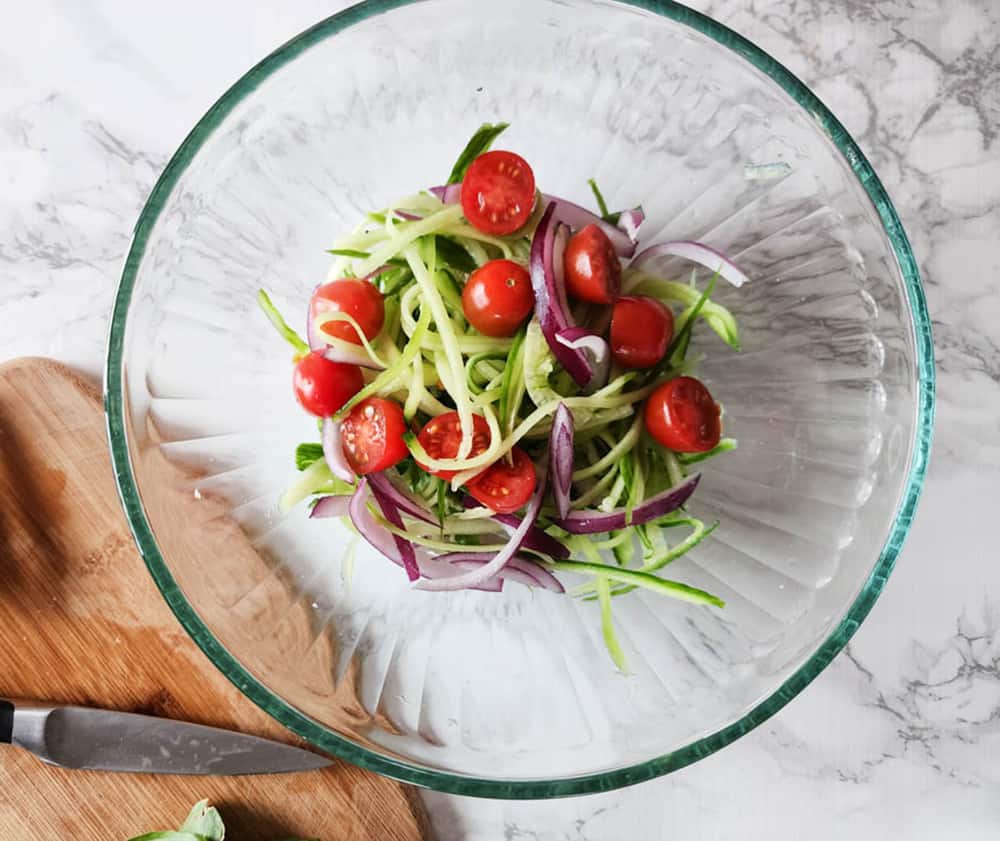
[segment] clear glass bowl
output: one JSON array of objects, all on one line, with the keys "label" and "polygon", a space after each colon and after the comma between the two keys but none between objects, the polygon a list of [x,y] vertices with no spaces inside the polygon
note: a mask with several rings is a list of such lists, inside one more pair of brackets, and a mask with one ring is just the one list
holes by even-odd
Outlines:
[{"label": "clear glass bowl", "polygon": [[[772,715],[816,676],[854,633],[883,586],[906,534],[925,473],[933,421],[933,358],[930,325],[914,259],[894,209],[871,167],[841,125],[803,84],[758,48],[711,20],[675,3],[589,0],[385,0],[356,6],[304,32],[245,74],[201,120],[167,166],[139,219],[114,311],[107,372],[107,406],[112,453],[126,511],[151,573],[183,625],[219,668],[257,704],[313,744],[367,768],[440,790],[495,797],[545,797],[611,789],[672,771],[719,749]],[[733,255],[754,280],[747,287],[718,292],[743,326],[743,352],[735,355],[701,330],[702,375],[726,408],[727,431],[741,441],[739,450],[711,462],[690,509],[722,526],[672,569],[672,576],[721,594],[729,605],[721,612],[634,593],[616,603],[616,618],[633,674],[618,675],[602,649],[594,605],[513,585],[502,594],[413,592],[395,566],[360,548],[347,576],[349,533],[336,522],[308,523],[302,510],[281,516],[275,500],[294,477],[293,449],[317,433],[291,397],[289,353],[255,308],[254,293],[266,286],[284,312],[301,319],[311,290],[329,268],[325,247],[370,209],[441,180],[467,137],[483,121],[511,121],[502,143],[531,160],[543,189],[587,203],[586,179],[595,176],[614,206],[643,205],[648,215],[642,239],[701,238]]]}]

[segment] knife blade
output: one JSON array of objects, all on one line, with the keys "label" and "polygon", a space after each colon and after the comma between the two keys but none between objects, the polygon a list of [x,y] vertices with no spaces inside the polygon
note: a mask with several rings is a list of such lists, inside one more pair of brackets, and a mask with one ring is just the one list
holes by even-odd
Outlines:
[{"label": "knife blade", "polygon": [[271,740],[213,727],[137,714],[74,706],[56,705],[30,701],[8,701],[0,699],[0,743],[9,743],[28,750],[48,764],[71,769],[186,775],[245,775],[313,770],[333,764],[325,757]]}]

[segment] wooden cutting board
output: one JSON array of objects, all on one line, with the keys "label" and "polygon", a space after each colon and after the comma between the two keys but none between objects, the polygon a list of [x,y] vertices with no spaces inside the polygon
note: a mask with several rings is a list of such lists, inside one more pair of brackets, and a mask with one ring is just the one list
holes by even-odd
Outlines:
[{"label": "wooden cutting board", "polygon": [[[23,359],[0,365],[0,697],[32,698],[155,714],[228,728],[295,743],[297,739],[239,693],[189,639],[160,596],[135,549],[115,491],[98,392],[61,365],[45,359]],[[21,841],[119,841],[150,830],[176,828],[194,803],[205,797],[221,808],[232,841],[273,841],[291,836],[340,841],[415,841],[424,837],[424,817],[411,789],[341,762],[323,771],[252,777],[176,777],[72,771],[50,768],[22,750],[0,747],[0,838]]]}]

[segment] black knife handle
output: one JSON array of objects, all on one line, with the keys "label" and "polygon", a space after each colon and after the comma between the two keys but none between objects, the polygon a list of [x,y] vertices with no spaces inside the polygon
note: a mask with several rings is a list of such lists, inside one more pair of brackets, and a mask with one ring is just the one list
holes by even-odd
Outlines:
[{"label": "black knife handle", "polygon": [[0,699],[0,743],[12,743],[14,713],[15,707],[11,702]]}]

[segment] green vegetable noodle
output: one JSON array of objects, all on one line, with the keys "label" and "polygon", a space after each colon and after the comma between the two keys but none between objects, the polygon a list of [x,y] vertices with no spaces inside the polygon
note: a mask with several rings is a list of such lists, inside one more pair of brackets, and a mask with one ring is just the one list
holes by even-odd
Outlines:
[{"label": "green vegetable noodle", "polygon": [[[415,589],[508,592],[527,586],[542,591],[536,598],[581,598],[588,604],[614,667],[628,673],[628,650],[616,627],[615,606],[635,590],[691,605],[683,610],[723,609],[720,597],[664,575],[666,568],[726,527],[697,518],[698,475],[691,471],[738,446],[723,430],[721,404],[697,376],[697,364],[706,354],[740,349],[739,331],[733,314],[712,298],[719,283],[745,283],[738,269],[706,245],[685,241],[682,254],[710,279],[661,276],[641,251],[660,243],[642,241],[643,209],[613,211],[594,178],[580,180],[593,194],[595,212],[549,194],[525,159],[503,149],[482,157],[510,127],[502,123],[482,125],[462,150],[446,182],[373,210],[327,247],[333,263],[320,303],[300,302],[310,346],[292,329],[263,289],[257,296],[262,312],[295,354],[294,386],[300,405],[319,419],[326,448],[314,439],[294,450],[295,477],[280,500],[281,509],[313,505],[315,530],[347,524],[352,545],[374,547],[395,563],[385,574],[408,574]],[[634,329],[622,320],[653,306],[656,328]],[[214,810],[202,808],[208,831],[178,830],[210,839],[222,826]],[[349,569],[375,561],[351,548]],[[675,253],[676,242],[651,254]]]}]

